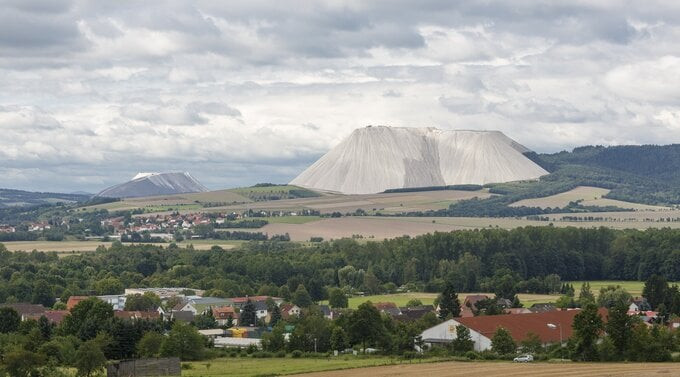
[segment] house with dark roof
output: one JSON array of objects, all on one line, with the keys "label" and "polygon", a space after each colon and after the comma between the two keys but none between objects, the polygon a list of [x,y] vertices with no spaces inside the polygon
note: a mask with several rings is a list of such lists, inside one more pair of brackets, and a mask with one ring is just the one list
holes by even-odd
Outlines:
[{"label": "house with dark roof", "polygon": [[532,312],[535,313],[539,313],[553,311],[557,310],[557,309],[554,304],[550,303],[535,303],[528,309]]},{"label": "house with dark roof", "polygon": [[408,307],[399,307],[399,315],[394,316],[393,318],[400,321],[415,321],[420,319],[426,314],[434,312],[434,307],[431,305],[420,305],[422,306]]},{"label": "house with dark roof", "polygon": [[[575,316],[580,312],[580,308],[575,310],[553,311],[538,313],[531,313],[519,315],[494,315],[451,319],[423,331],[420,336],[425,345],[430,346],[449,343],[458,336],[456,326],[461,325],[469,329],[475,352],[491,349],[491,340],[498,328],[505,328],[517,343],[527,339],[528,335],[532,333],[538,336],[542,344],[549,344],[559,342],[562,337],[565,341],[572,336],[572,325]],[[599,310],[604,322],[607,318],[607,310],[603,308]]]},{"label": "house with dark roof", "polygon": [[58,326],[63,320],[70,312],[65,310],[47,310],[43,313],[37,314],[30,314],[25,317],[25,319],[39,320],[41,316],[45,316],[48,321]]},{"label": "house with dark roof", "polygon": [[22,321],[27,319],[32,318],[37,315],[38,318],[45,313],[46,309],[42,304],[20,303],[7,303],[5,304],[1,304],[0,307],[8,307],[14,309],[20,316]]}]

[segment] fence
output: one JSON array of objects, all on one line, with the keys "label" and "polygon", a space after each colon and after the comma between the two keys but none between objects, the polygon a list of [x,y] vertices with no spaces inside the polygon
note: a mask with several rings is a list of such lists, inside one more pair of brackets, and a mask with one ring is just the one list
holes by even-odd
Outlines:
[{"label": "fence", "polygon": [[107,366],[107,377],[132,377],[155,376],[179,376],[181,373],[180,358],[154,358],[152,359],[146,359],[124,360],[114,362]]}]

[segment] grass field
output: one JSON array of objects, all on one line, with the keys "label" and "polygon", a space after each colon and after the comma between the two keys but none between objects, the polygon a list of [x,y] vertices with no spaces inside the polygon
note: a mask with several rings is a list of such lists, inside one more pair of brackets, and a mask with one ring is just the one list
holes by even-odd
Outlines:
[{"label": "grass field", "polygon": [[[432,305],[437,296],[436,293],[412,292],[408,293],[403,293],[367,296],[355,296],[349,298],[348,303],[349,308],[356,308],[361,304],[367,301],[374,303],[383,302],[392,302],[399,306],[405,306],[408,301],[412,299],[419,299],[425,305]],[[518,294],[519,298],[525,307],[529,307],[535,303],[553,302],[560,296],[556,295],[530,294]],[[459,300],[462,302],[467,295],[484,294],[493,297],[493,293],[458,293]],[[323,301],[322,304],[327,304],[327,301]]]},{"label": "grass field", "polygon": [[[601,288],[613,285],[614,286],[620,286],[632,295],[635,296],[641,296],[643,288],[645,283],[642,281],[589,281],[590,286],[593,293],[597,296]],[[575,290],[576,296],[578,296],[582,285],[584,281],[574,281],[569,283],[573,285]],[[680,282],[669,282],[669,284],[680,284]]]},{"label": "grass field", "polygon": [[671,376],[680,376],[680,363],[574,363],[570,362],[562,363],[519,363],[486,361],[488,362],[439,362],[423,364],[385,366],[360,369],[310,373],[303,376],[310,377],[332,377],[365,376],[377,377],[406,376],[452,377],[467,376],[501,377],[538,376],[567,376],[578,377],[582,376],[603,377]]},{"label": "grass field", "polygon": [[[254,359],[248,358],[223,358],[207,361],[186,363],[192,368],[182,370],[182,376],[208,376],[223,377],[270,376],[344,369],[389,365],[405,362],[394,358],[384,357],[370,357],[338,356],[340,357],[320,358],[304,358],[294,359],[289,357],[285,358]],[[208,368],[206,364],[211,364]]]}]

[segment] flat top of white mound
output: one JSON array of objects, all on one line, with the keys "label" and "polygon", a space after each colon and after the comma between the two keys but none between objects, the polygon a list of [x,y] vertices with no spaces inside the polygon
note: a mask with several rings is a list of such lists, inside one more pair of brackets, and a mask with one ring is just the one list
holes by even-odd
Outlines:
[{"label": "flat top of white mound", "polygon": [[394,188],[439,186],[461,184],[481,184],[533,179],[545,175],[546,171],[523,155],[528,149],[498,131],[456,130],[441,130],[433,127],[421,128],[370,126],[356,130],[349,136],[291,182],[292,184],[314,189],[332,191],[348,194],[358,194],[375,193]]}]

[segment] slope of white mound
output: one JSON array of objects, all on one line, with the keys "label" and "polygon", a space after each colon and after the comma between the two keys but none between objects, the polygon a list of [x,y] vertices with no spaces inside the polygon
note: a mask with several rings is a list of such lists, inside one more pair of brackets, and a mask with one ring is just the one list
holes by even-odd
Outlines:
[{"label": "slope of white mound", "polygon": [[187,172],[180,172],[178,173],[138,173],[131,181],[108,188],[96,195],[102,197],[124,198],[154,196],[208,191],[209,190]]},{"label": "slope of white mound", "polygon": [[356,131],[294,179],[290,184],[309,188],[351,194],[361,194],[376,193],[396,188],[438,186],[460,184],[482,184],[534,179],[549,173],[523,155],[528,149],[498,131],[441,130],[434,128],[370,127],[354,130]]}]

